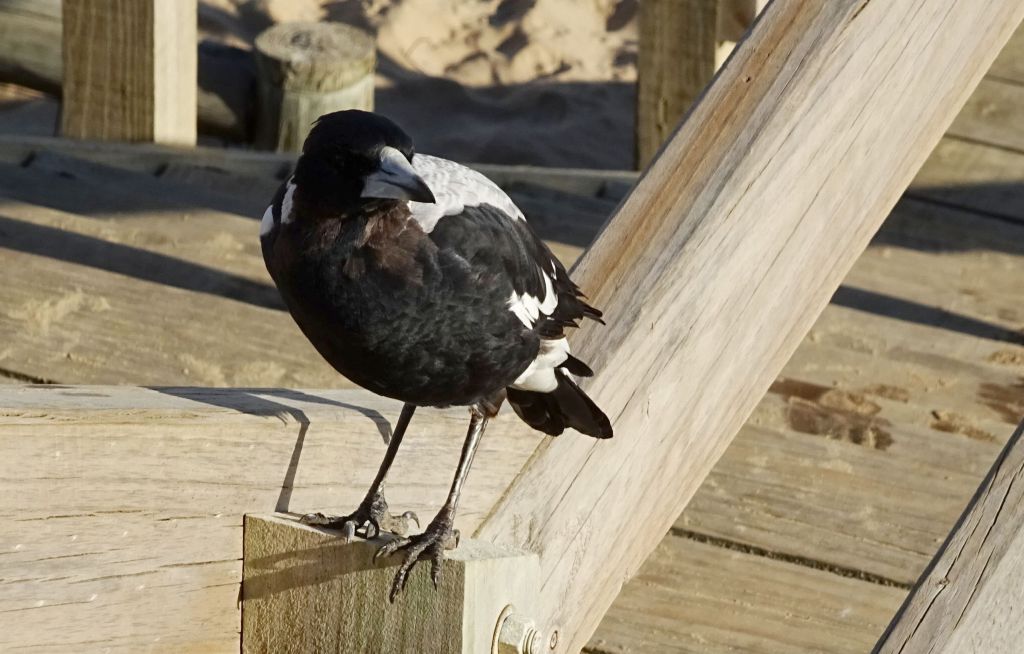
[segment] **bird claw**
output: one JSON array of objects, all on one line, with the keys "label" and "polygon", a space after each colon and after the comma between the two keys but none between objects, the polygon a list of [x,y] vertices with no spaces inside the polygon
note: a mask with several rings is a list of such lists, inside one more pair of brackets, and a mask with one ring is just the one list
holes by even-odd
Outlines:
[{"label": "bird claw", "polygon": [[393,603],[406,586],[411,571],[421,558],[428,558],[431,563],[431,579],[435,588],[439,587],[443,560],[445,550],[457,548],[459,536],[458,531],[452,529],[452,520],[448,518],[435,518],[422,533],[408,537],[400,537],[386,543],[378,549],[374,556],[375,561],[403,550],[405,555],[395,575],[389,595],[389,601]]},{"label": "bird claw", "polygon": [[346,516],[329,516],[318,512],[304,515],[299,521],[303,524],[342,531],[343,538],[350,542],[358,535],[368,540],[375,538],[385,531],[402,537],[408,534],[410,522],[415,522],[417,529],[420,525],[418,517],[413,511],[407,511],[397,516],[389,513],[387,504],[382,493],[378,492],[367,497],[353,513]]}]

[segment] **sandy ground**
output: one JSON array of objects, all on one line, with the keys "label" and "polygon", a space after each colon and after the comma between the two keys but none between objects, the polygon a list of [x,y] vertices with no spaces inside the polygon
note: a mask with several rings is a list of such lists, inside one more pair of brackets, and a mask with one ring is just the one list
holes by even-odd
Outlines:
[{"label": "sandy ground", "polygon": [[[376,34],[379,58],[375,109],[395,119],[414,137],[418,150],[468,162],[503,163],[592,168],[629,169],[633,164],[633,133],[637,43],[636,22],[637,0],[199,0],[200,37],[248,49],[256,35],[276,22],[303,20],[342,21]],[[0,131],[51,136],[57,129],[59,109],[56,99],[18,87],[0,84]]]},{"label": "sandy ground", "polygon": [[602,168],[632,167],[637,0],[202,0],[199,22],[203,35],[246,48],[261,30],[276,22],[300,20],[334,20],[356,25],[376,35],[379,53],[377,110],[394,118],[415,137],[419,150],[468,161]]}]

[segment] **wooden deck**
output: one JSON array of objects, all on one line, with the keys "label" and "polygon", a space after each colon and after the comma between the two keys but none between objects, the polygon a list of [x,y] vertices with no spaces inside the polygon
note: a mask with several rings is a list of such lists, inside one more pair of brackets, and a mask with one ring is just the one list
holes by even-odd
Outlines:
[{"label": "wooden deck", "polygon": [[[674,652],[864,652],[871,647],[949,530],[1014,427],[1024,416],[1024,39],[1020,34],[1010,44],[725,456],[639,574],[627,584],[587,650],[595,654]],[[342,388],[346,382],[320,361],[284,312],[259,257],[255,223],[288,162],[271,155],[178,152],[161,147],[97,147],[69,142],[0,137],[0,344],[0,382]],[[565,261],[574,260],[627,189],[631,175],[564,176],[488,166],[487,171],[505,185]]]}]

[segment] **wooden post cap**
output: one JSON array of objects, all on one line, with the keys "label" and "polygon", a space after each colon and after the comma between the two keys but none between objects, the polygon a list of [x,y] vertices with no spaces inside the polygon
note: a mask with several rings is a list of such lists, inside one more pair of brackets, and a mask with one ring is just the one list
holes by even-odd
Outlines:
[{"label": "wooden post cap", "polygon": [[276,25],[261,33],[255,40],[260,105],[257,114],[256,142],[259,147],[284,151],[299,151],[311,124],[323,114],[344,109],[372,110],[374,77],[376,58],[375,42],[369,34],[352,26],[336,23],[294,22]]},{"label": "wooden post cap", "polygon": [[261,33],[254,42],[261,66],[266,68],[272,82],[285,89],[327,91],[338,90],[360,80],[366,75],[374,72],[376,60],[375,42],[369,34],[357,28],[339,23],[294,22],[278,24]]}]

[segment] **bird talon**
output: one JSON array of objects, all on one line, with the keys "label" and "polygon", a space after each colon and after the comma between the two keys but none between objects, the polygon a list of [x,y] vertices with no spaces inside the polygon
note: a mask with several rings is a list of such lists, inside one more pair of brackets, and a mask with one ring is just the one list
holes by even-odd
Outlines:
[{"label": "bird talon", "polygon": [[403,539],[389,542],[378,551],[374,558],[388,555],[404,549],[404,557],[396,572],[389,597],[393,601],[404,589],[415,566],[421,560],[430,560],[431,564],[430,577],[435,589],[439,588],[446,549],[451,549],[457,541],[457,533],[451,527],[451,518],[435,518],[422,533]]},{"label": "bird talon", "polygon": [[379,548],[375,553],[373,557],[374,561],[387,557],[399,550],[408,546],[411,542],[410,538],[400,537],[386,543]]},{"label": "bird talon", "polygon": [[354,520],[346,520],[343,524],[341,529],[343,538],[348,542],[353,542],[356,536],[357,527]]}]

